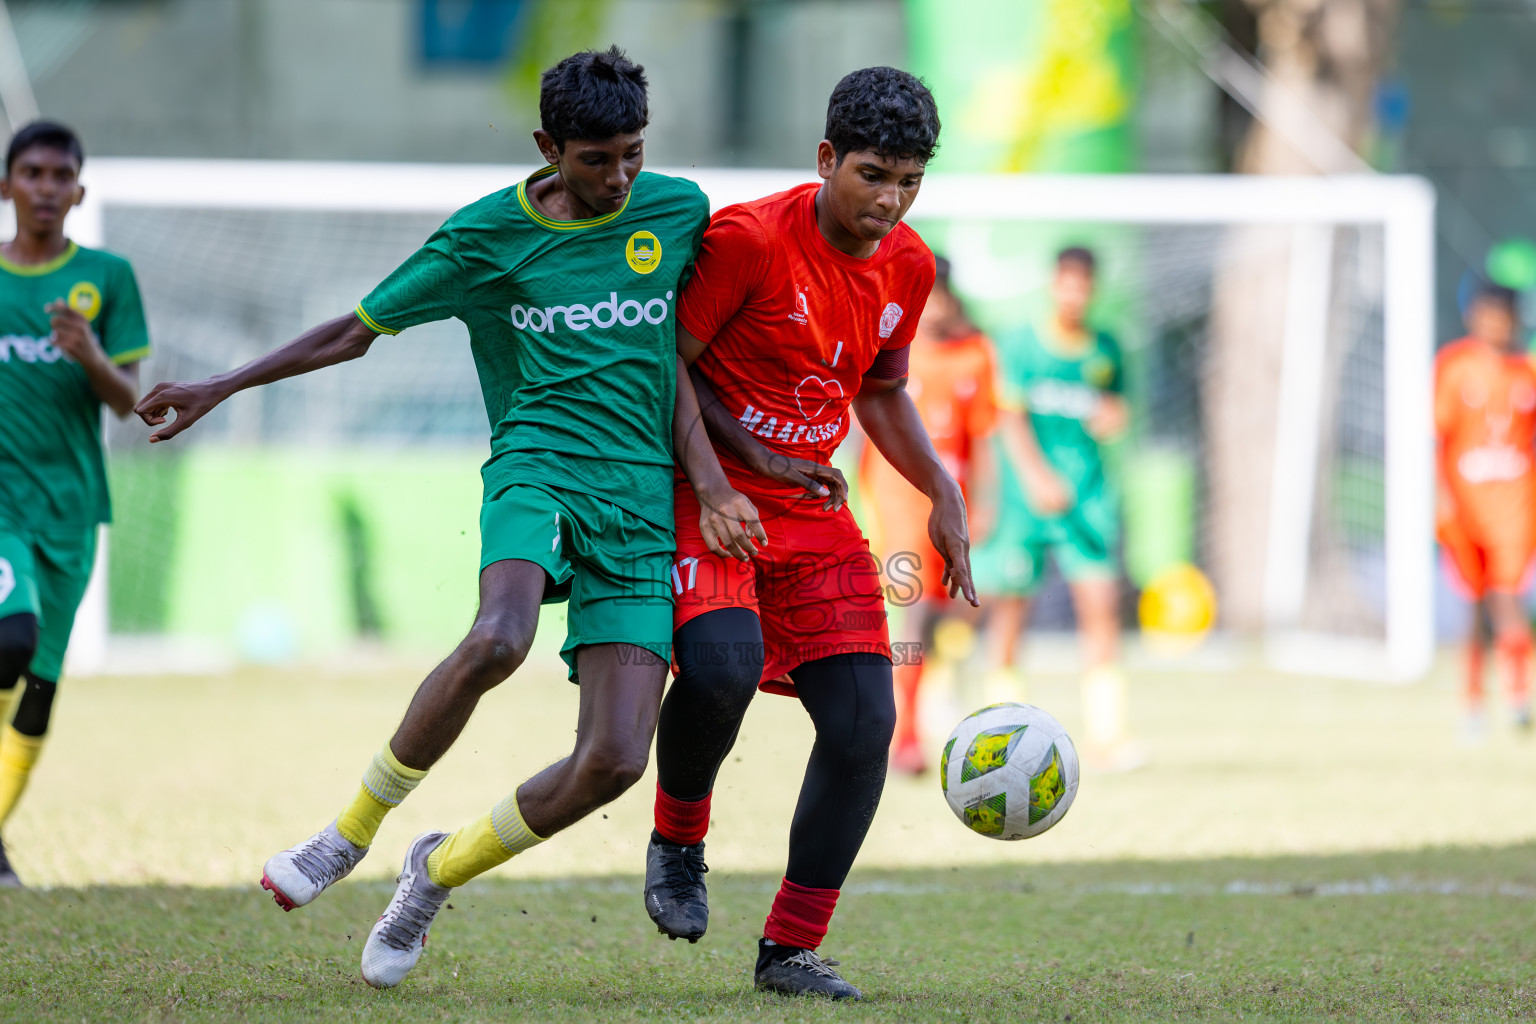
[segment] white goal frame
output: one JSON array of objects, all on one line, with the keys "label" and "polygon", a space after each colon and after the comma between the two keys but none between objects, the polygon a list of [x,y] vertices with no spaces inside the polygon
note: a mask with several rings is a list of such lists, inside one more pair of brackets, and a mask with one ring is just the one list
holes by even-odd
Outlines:
[{"label": "white goal frame", "polygon": [[[1157,225],[1291,225],[1294,230],[1268,544],[1265,559],[1266,660],[1280,669],[1399,681],[1420,677],[1431,665],[1434,647],[1432,364],[1434,349],[1434,191],[1417,177],[1364,175],[1297,177],[1217,175],[933,175],[927,177],[912,216],[923,219],[978,219],[977,196],[987,196],[983,217],[999,220]],[[1387,603],[1384,643],[1298,631],[1310,535],[1329,281],[1326,271],[1332,225],[1380,225],[1384,231],[1385,430]],[[113,206],[446,213],[531,174],[532,165],[466,165],[94,158],[83,167],[86,201],[71,215],[70,235],[83,245],[102,244],[105,210]],[[664,168],[698,182],[716,208],[790,187],[811,177],[799,171]],[[105,560],[103,553],[77,620],[70,651],[70,671],[84,674],[108,668]]]}]

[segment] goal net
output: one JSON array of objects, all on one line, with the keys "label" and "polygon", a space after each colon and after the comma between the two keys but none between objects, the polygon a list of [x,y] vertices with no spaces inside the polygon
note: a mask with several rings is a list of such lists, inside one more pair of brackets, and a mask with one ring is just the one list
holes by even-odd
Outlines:
[{"label": "goal net", "polygon": [[[1432,654],[1430,378],[1432,351],[1432,192],[1417,179],[1379,177],[1294,179],[1185,176],[984,177],[932,175],[910,217],[932,248],[954,260],[956,284],[999,345],[1040,309],[1056,247],[1090,245],[1102,263],[1096,317],[1124,346],[1135,425],[1112,458],[1126,499],[1123,562],[1131,592],[1173,561],[1197,563],[1217,585],[1221,628],[1260,640],[1265,658],[1281,668],[1403,679],[1423,672]],[[474,611],[479,482],[488,429],[463,326],[451,321],[380,339],[366,359],[238,396],[174,443],[149,448],[138,420],[107,427],[116,519],[71,649],[74,672],[346,655],[360,644],[438,652],[458,638]],[[85,168],[89,202],[73,215],[72,236],[128,256],[138,271],[156,351],[142,369],[143,384],[219,373],[281,343],[316,322],[345,313],[457,207],[520,179],[532,168],[510,167],[96,159]],[[717,208],[806,180],[799,172],[695,170],[675,171],[698,181]]]}]

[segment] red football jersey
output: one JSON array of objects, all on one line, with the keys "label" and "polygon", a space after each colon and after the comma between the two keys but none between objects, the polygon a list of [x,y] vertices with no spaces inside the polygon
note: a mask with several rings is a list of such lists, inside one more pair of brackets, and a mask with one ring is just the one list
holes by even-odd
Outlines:
[{"label": "red football jersey", "polygon": [[[935,258],[919,236],[905,224],[898,224],[872,256],[861,260],[836,250],[818,231],[814,202],[820,184],[810,183],[756,201],[724,208],[714,215],[704,235],[693,273],[676,307],[680,324],[708,347],[696,363],[720,400],[765,446],[789,456],[826,463],[848,431],[848,407],[880,352],[909,346],[935,276]],[[736,485],[759,491],[794,491],[753,476],[727,452],[720,451],[721,464]]]}]

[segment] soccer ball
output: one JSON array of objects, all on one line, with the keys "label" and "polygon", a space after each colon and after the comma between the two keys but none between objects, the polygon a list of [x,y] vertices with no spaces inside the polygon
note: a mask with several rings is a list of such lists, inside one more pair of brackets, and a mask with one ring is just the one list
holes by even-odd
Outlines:
[{"label": "soccer ball", "polygon": [[1079,763],[1074,744],[1058,720],[1036,706],[1003,702],[979,710],[962,721],[951,734],[943,750],[939,781],[954,815],[972,831],[990,838],[1013,841],[1032,837],[1047,831],[1065,816],[1075,796],[1079,780]]}]

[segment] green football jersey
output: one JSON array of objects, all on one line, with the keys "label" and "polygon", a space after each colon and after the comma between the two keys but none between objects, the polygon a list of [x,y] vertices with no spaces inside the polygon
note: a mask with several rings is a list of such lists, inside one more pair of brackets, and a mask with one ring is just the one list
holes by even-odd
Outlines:
[{"label": "green football jersey", "polygon": [[709,201],[692,181],[651,173],[637,176],[625,206],[610,215],[582,221],[555,221],[538,212],[527,195],[529,184],[556,170],[550,166],[512,188],[492,194],[458,211],[412,256],[361,302],[356,313],[369,327],[390,335],[425,322],[457,317],[467,326],[491,430],[491,455],[481,470],[487,501],[512,484],[540,484],[594,494],[661,526],[672,527],[672,419],[675,397],[675,304],[709,218]]},{"label": "green football jersey", "polygon": [[999,345],[1002,376],[1000,405],[1026,410],[1042,451],[1050,463],[1081,495],[1103,484],[1103,465],[1099,442],[1088,432],[1087,425],[1104,394],[1123,394],[1123,361],[1118,343],[1106,332],[1095,331],[1086,346],[1069,351],[1048,327],[1028,326]]},{"label": "green football jersey", "polygon": [[75,529],[109,521],[111,512],[103,457],[100,404],[82,368],[53,345],[47,305],[62,298],[90,321],[107,355],[120,366],[141,360],[149,353],[149,340],[138,288],[130,263],[116,255],[71,244],[62,255],[46,264],[19,265],[0,259],[0,409],[7,410],[0,433],[0,520],[45,532],[53,527]]}]

